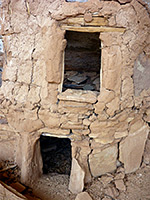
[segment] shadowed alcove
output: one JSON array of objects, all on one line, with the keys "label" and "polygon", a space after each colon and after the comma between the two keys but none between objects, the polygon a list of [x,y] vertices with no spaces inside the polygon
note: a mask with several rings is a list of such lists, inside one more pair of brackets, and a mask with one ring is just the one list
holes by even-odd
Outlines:
[{"label": "shadowed alcove", "polygon": [[99,33],[80,32],[72,31],[66,31],[65,38],[67,41],[67,46],[65,50],[64,69],[64,79],[63,90],[66,90],[67,88],[74,89],[88,90],[95,91],[99,91],[100,89],[100,79],[101,57],[101,46],[99,37]]},{"label": "shadowed alcove", "polygon": [[51,173],[67,174],[70,175],[71,165],[71,143],[70,139],[66,138],[61,138],[46,136],[41,135],[40,137],[40,141],[41,151],[43,163],[43,172],[44,174]]}]

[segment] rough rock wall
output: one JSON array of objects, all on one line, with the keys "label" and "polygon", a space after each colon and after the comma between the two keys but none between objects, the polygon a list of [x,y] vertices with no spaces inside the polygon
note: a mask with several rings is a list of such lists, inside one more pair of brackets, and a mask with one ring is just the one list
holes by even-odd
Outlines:
[{"label": "rough rock wall", "polygon": [[[97,176],[115,170],[117,166],[123,163],[125,168],[126,173],[135,171],[140,165],[145,144],[149,130],[148,123],[150,123],[150,90],[149,86],[150,32],[150,21],[147,1],[128,0],[108,1],[90,0],[85,3],[74,2],[74,3],[57,0],[32,1],[20,0],[11,0],[7,2],[3,1],[1,9],[1,32],[4,41],[5,55],[4,69],[2,77],[3,81],[0,90],[0,138],[1,142],[0,149],[1,152],[0,159],[13,159],[18,163],[22,170],[22,178],[25,183],[30,181],[32,170],[36,170],[40,175],[42,166],[41,161],[37,156],[39,156],[39,149],[38,140],[41,133],[46,132],[59,137],[67,137],[72,139],[72,155],[79,163],[85,172],[85,182],[90,181],[91,176]],[[126,29],[124,33],[114,32],[100,32],[100,38],[103,45],[102,49],[101,64],[101,83],[100,94],[89,91],[82,91],[68,90],[61,94],[61,87],[63,79],[63,53],[66,46],[66,41],[64,38],[65,31],[60,28],[61,20],[71,17],[75,17],[79,15],[86,15],[87,13],[96,14],[107,19],[109,27],[123,27]]]}]

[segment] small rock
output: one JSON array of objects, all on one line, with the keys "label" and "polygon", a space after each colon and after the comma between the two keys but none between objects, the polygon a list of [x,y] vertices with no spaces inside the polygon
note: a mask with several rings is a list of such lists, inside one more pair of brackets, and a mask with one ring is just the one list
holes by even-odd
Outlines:
[{"label": "small rock", "polygon": [[83,125],[89,126],[91,123],[92,122],[88,119],[84,119],[83,121]]},{"label": "small rock", "polygon": [[117,189],[113,186],[111,187],[107,187],[109,188],[105,189],[105,193],[106,197],[109,196],[107,197],[115,198],[119,196],[119,193]]},{"label": "small rock", "polygon": [[126,187],[123,181],[124,180],[115,180],[115,185],[118,190],[122,191],[126,191]]},{"label": "small rock", "polygon": [[92,200],[92,199],[87,192],[81,192],[83,193],[78,194],[75,199],[76,200]]},{"label": "small rock", "polygon": [[87,84],[82,88],[85,90],[89,90],[93,91],[94,89],[94,88],[91,84]]},{"label": "small rock", "polygon": [[107,197],[105,197],[101,200],[111,200],[111,198]]},{"label": "small rock", "polygon": [[122,167],[118,167],[117,169],[117,173],[121,172],[125,172],[125,169]]},{"label": "small rock", "polygon": [[70,77],[68,77],[68,80],[71,81],[75,82],[76,84],[80,84],[88,79],[88,77],[82,74],[79,73]]},{"label": "small rock", "polygon": [[83,169],[82,169],[78,163],[78,162],[74,157],[72,160],[71,174],[70,176],[69,189],[72,193],[76,194],[83,191],[84,185],[84,181],[85,173]]},{"label": "small rock", "polygon": [[92,20],[92,13],[88,12],[87,11],[84,15],[84,18],[85,22],[91,22]]},{"label": "small rock", "polygon": [[118,172],[120,173],[116,174],[115,179],[114,177],[115,180],[124,179],[125,175],[125,173],[123,172]]},{"label": "small rock", "polygon": [[113,182],[113,177],[109,176],[103,176],[97,180],[101,180],[99,181],[103,184],[104,188],[110,183],[111,183],[112,180]]},{"label": "small rock", "polygon": [[144,155],[143,162],[147,165],[149,165],[150,163],[150,154],[149,153],[145,153]]}]

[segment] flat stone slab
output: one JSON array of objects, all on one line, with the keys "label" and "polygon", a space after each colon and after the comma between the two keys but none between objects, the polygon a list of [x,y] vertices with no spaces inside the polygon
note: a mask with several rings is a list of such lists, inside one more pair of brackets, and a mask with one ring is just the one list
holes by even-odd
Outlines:
[{"label": "flat stone slab", "polygon": [[87,80],[89,78],[83,75],[84,74],[80,74],[76,73],[78,74],[72,76],[67,79],[70,81],[72,81],[78,84],[79,84]]},{"label": "flat stone slab", "polygon": [[71,174],[70,176],[69,189],[72,193],[77,194],[83,191],[84,187],[84,181],[85,173],[83,169],[82,169],[78,163],[78,161],[74,158],[73,157],[72,162]]},{"label": "flat stone slab", "polygon": [[144,151],[145,144],[149,131],[149,127],[148,129],[147,125],[145,125],[137,131],[131,134],[122,141],[121,140],[119,151],[120,149],[120,155],[119,159],[123,164],[124,162],[125,173],[131,173],[136,171],[140,166],[142,160],[142,156]]},{"label": "flat stone slab", "polygon": [[84,102],[93,104],[94,103],[97,101],[97,97],[99,93],[94,91],[95,92],[91,91],[77,90],[74,89],[74,90],[69,89],[67,90],[66,91],[59,94],[58,97],[59,100],[69,101]]},{"label": "flat stone slab", "polygon": [[83,193],[79,193],[76,197],[75,200],[92,200],[92,199],[88,193],[86,192],[81,192]]},{"label": "flat stone slab", "polygon": [[116,163],[118,151],[117,150],[117,146],[115,145],[113,146],[111,146],[99,152],[94,154],[90,154],[89,158],[89,162],[92,175],[95,177],[105,174],[105,173],[114,171],[116,168]]}]

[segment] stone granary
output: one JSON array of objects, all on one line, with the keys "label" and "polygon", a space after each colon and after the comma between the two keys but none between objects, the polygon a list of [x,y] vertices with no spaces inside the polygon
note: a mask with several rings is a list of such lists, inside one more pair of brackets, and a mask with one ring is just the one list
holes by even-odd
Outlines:
[{"label": "stone granary", "polygon": [[[150,115],[150,19],[149,4],[147,0],[89,0],[85,2],[71,2],[63,0],[13,0],[7,1],[3,0],[1,4],[0,21],[5,54],[3,63],[2,84],[0,91],[0,160],[11,160],[16,162],[21,169],[21,181],[26,184],[32,184],[43,172],[43,166],[40,141],[41,137],[51,138],[68,139],[71,143],[72,164],[69,187],[72,192],[79,192],[84,187],[84,183],[90,182],[92,177],[97,177],[109,172],[115,171],[119,165],[124,166],[126,174],[136,171],[141,163],[145,145],[149,133]],[[77,187],[72,186],[75,179]],[[54,146],[48,148],[55,150]]]}]

